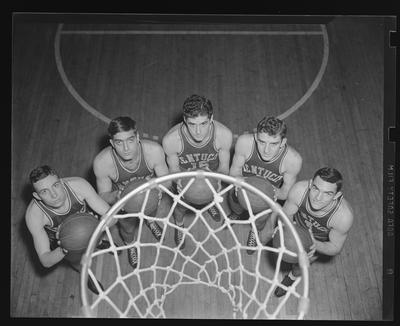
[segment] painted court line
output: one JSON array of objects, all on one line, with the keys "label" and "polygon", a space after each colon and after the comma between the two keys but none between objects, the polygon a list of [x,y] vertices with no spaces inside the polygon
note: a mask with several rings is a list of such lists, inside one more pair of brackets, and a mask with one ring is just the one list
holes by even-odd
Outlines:
[{"label": "painted court line", "polygon": [[[111,120],[94,108],[82,98],[72,85],[65,73],[62,63],[60,51],[60,42],[61,34],[90,35],[308,35],[322,35],[324,44],[322,62],[318,72],[312,84],[303,96],[291,107],[283,113],[277,116],[280,119],[285,119],[299,109],[311,96],[318,86],[325,72],[329,55],[329,43],[328,36],[325,25],[320,25],[322,31],[200,31],[168,31],[158,30],[148,31],[150,30],[135,31],[131,30],[121,31],[110,30],[110,31],[101,30],[97,31],[83,30],[62,30],[64,24],[59,24],[57,30],[55,41],[55,56],[57,68],[64,84],[71,94],[83,108],[99,119],[108,124]],[[157,141],[160,136],[144,133],[141,135],[145,138],[152,138]],[[236,139],[239,135],[235,134],[232,136]],[[242,133],[249,133],[247,130]]]}]

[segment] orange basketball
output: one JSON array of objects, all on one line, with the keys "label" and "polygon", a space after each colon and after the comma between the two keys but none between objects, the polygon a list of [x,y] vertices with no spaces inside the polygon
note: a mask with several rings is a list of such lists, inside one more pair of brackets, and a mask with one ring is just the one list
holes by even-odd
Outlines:
[{"label": "orange basketball", "polygon": [[91,237],[96,228],[99,223],[99,221],[96,217],[91,214],[87,213],[75,213],[66,218],[60,226],[58,238],[60,242],[60,246],[68,251],[67,255],[64,258],[72,262],[79,262],[82,255],[85,251],[89,243]]},{"label": "orange basketball", "polygon": [[[293,224],[296,231],[299,236],[302,243],[305,251],[308,252],[310,251],[310,247],[314,244],[308,230],[296,224]],[[283,226],[283,240],[285,247],[289,250],[298,254],[298,247],[295,240],[293,234],[288,227]],[[283,254],[282,260],[289,263],[298,263],[298,257],[291,256],[287,254]],[[277,248],[281,247],[280,233],[278,229],[273,239],[273,247]]]},{"label": "orange basketball", "polygon": [[[213,193],[208,184],[206,183],[205,178],[195,178],[194,182],[190,186],[185,192],[182,198],[189,203],[197,205],[205,205],[213,201],[214,197]],[[218,180],[212,178],[208,178],[213,188],[218,192]],[[184,178],[181,178],[181,185],[183,190],[191,179],[193,177],[188,177]]]},{"label": "orange basketball", "polygon": [[[274,198],[274,188],[270,182],[262,178],[255,176],[245,177],[245,182],[253,186],[265,194],[272,199]],[[254,193],[249,190],[246,190],[247,195],[252,209],[253,213],[258,213],[269,208],[270,207],[267,201],[260,196]],[[240,204],[244,209],[248,210],[244,195],[244,190],[240,189],[238,192],[238,200]]]},{"label": "orange basketball", "polygon": [[[145,198],[147,190],[143,191],[132,196],[124,205],[124,210],[128,213],[137,213],[141,211]],[[159,190],[154,188],[150,190],[146,205],[144,212],[146,215],[150,215],[155,212],[158,206],[159,202]],[[141,185],[147,182],[145,178],[140,180],[134,180],[127,184],[121,194],[121,198],[123,197]]]}]

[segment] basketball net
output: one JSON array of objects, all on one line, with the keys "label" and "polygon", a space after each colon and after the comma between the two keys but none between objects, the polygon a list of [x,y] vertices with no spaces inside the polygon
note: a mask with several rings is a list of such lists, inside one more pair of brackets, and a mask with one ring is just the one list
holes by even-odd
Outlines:
[{"label": "basketball net", "polygon": [[[228,297],[232,307],[232,318],[277,319],[288,319],[288,314],[284,305],[294,307],[290,319],[303,319],[308,307],[308,272],[309,262],[298,235],[279,204],[254,187],[233,177],[217,173],[202,171],[191,171],[172,174],[151,180],[135,189],[115,203],[105,215],[93,234],[86,252],[82,257],[81,288],[82,310],[85,317],[110,317],[169,318],[164,308],[169,296],[181,285],[195,285],[200,284],[215,288]],[[248,247],[246,243],[247,235],[250,228],[256,233],[255,219],[275,211],[278,215],[277,231],[281,236],[281,247],[277,248],[261,243],[257,235],[257,247]],[[224,196],[234,187],[244,189],[244,197],[248,207],[249,220],[230,220],[221,206]],[[109,229],[116,220],[134,216],[139,219],[138,234],[135,242],[117,247]],[[183,201],[182,197],[196,178],[204,178],[214,195],[213,201],[199,209]],[[173,202],[168,214],[164,217],[149,216],[144,213],[150,190],[156,188],[172,198]],[[281,283],[282,278],[281,267],[283,254],[298,256],[301,274],[289,289]],[[128,200],[140,192],[146,192],[141,213],[117,214]],[[194,217],[193,222],[183,228],[176,225],[172,214],[178,203],[188,209]],[[142,236],[147,232],[144,220],[158,222],[164,226],[161,241]],[[251,209],[247,192],[251,192],[261,197],[270,206],[267,210],[254,214]],[[298,247],[298,252],[289,251],[284,244],[282,224],[288,225]],[[162,184],[168,181],[175,181],[184,177],[192,178],[179,194],[173,193]],[[138,264],[135,270],[127,262],[126,249],[135,246],[138,250]],[[184,235],[186,245],[183,250],[175,244],[173,237],[175,229],[179,229]],[[108,249],[96,250],[96,244],[105,231],[111,245]],[[215,223],[205,211],[215,205],[221,214],[221,222]],[[93,295],[87,287],[88,276],[95,283],[100,295]],[[221,190],[214,189],[210,182],[211,177],[228,185]],[[280,298],[275,297],[273,293],[277,285],[288,292]],[[273,264],[266,260],[266,256],[271,255],[276,258]],[[200,226],[205,230],[203,238],[198,237]],[[255,251],[253,255],[246,255],[247,248]],[[98,279],[104,287],[104,291],[99,287]],[[103,259],[104,268],[98,263]],[[103,316],[107,310],[111,314]],[[241,231],[245,236],[240,237]],[[108,277],[112,280],[104,281]]]}]

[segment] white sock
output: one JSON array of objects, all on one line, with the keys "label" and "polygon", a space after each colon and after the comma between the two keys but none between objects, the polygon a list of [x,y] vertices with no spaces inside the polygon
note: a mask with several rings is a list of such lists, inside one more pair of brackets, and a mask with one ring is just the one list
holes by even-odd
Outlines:
[{"label": "white sock", "polygon": [[293,274],[291,270],[288,274],[288,276],[291,280],[295,281],[293,280],[296,280],[297,277],[293,275]]}]

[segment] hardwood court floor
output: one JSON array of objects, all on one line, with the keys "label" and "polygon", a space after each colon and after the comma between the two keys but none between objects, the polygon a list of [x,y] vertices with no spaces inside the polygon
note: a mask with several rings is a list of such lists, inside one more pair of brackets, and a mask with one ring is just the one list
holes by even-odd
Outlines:
[{"label": "hardwood court floor", "polygon": [[[285,118],[288,128],[288,142],[303,156],[303,166],[298,179],[308,179],[317,168],[327,165],[335,166],[344,176],[344,193],[354,210],[355,222],[341,254],[327,262],[316,262],[311,269],[310,298],[311,304],[307,319],[350,320],[380,320],[382,316],[382,237],[383,73],[384,25],[381,17],[338,17],[326,25],[327,43],[321,25],[253,25],[249,24],[167,25],[79,25],[67,23],[61,27],[55,23],[15,23],[13,31],[13,67],[11,226],[11,258],[10,315],[14,317],[67,317],[80,315],[79,275],[63,264],[49,269],[42,268],[34,251],[32,240],[24,221],[24,213],[31,197],[27,174],[35,167],[44,164],[52,165],[64,176],[82,176],[95,185],[91,164],[95,156],[106,144],[106,121],[116,116],[129,115],[137,120],[142,137],[158,141],[179,120],[181,107],[185,98],[194,93],[203,94],[211,99],[215,109],[214,118],[229,127],[236,136],[253,129],[261,118],[267,115],[280,115],[292,108],[306,95],[298,109]],[[290,31],[290,33],[242,34],[128,34],[78,34],[81,29],[107,31],[157,30],[166,31]]]}]

